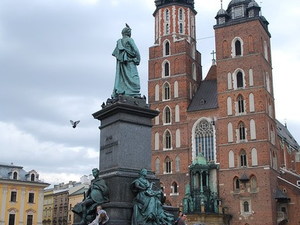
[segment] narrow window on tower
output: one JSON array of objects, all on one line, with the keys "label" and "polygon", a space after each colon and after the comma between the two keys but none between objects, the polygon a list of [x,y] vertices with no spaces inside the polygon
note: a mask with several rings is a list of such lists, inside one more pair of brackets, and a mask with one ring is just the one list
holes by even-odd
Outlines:
[{"label": "narrow window on tower", "polygon": [[170,32],[169,24],[167,23],[165,26],[165,34],[169,34]]},{"label": "narrow window on tower", "polygon": [[235,56],[241,56],[241,42],[238,40],[236,40],[235,43]]},{"label": "narrow window on tower", "polygon": [[246,135],[245,126],[243,122],[240,122],[238,127],[239,131],[239,140],[241,141],[245,141],[246,137]]},{"label": "narrow window on tower", "polygon": [[243,54],[243,42],[241,38],[237,37],[233,39],[231,44],[232,52],[232,57],[242,56]]},{"label": "narrow window on tower", "polygon": [[170,54],[170,44],[168,40],[166,42],[165,40],[164,49],[164,56],[169,56]]},{"label": "narrow window on tower", "polygon": [[171,111],[169,107],[167,105],[164,110],[164,124],[171,124]]},{"label": "narrow window on tower", "polygon": [[169,9],[166,9],[165,14],[165,20],[168,21],[169,21],[170,17],[169,19]]},{"label": "narrow window on tower", "polygon": [[169,77],[170,75],[170,65],[168,61],[166,61],[165,63],[164,61],[163,68],[163,76],[165,77]]},{"label": "narrow window on tower", "polygon": [[170,100],[170,87],[169,83],[165,83],[163,86],[163,100]]},{"label": "narrow window on tower", "polygon": [[240,114],[245,112],[244,99],[242,95],[239,95],[237,99],[238,107],[238,113]]},{"label": "narrow window on tower", "polygon": [[243,88],[244,87],[244,83],[243,74],[240,70],[236,75],[237,88]]},{"label": "narrow window on tower", "polygon": [[181,7],[179,10],[179,20],[182,21],[183,19],[183,11]]},{"label": "narrow window on tower", "polygon": [[31,174],[30,180],[33,181],[35,181],[35,174]]},{"label": "narrow window on tower", "polygon": [[166,130],[164,134],[164,148],[165,150],[169,150],[173,147],[172,146],[171,134],[169,130]]},{"label": "narrow window on tower", "polygon": [[243,204],[243,212],[245,213],[249,213],[250,212],[250,208],[249,203],[248,201],[244,201]]},{"label": "narrow window on tower", "polygon": [[179,33],[182,34],[183,34],[183,23],[179,23]]},{"label": "narrow window on tower", "polygon": [[240,157],[240,166],[243,167],[247,167],[247,156],[245,150],[241,150]]},{"label": "narrow window on tower", "polygon": [[234,168],[234,153],[231,149],[229,152],[229,168]]},{"label": "narrow window on tower", "polygon": [[169,157],[166,157],[164,164],[165,170],[164,172],[168,174],[171,173],[172,173],[172,163]]},{"label": "narrow window on tower", "polygon": [[233,187],[234,191],[239,191],[240,187],[240,182],[238,177],[234,177],[233,182]]},{"label": "narrow window on tower", "polygon": [[176,182],[174,181],[172,184],[171,189],[172,193],[170,194],[177,195],[178,195],[178,186]]}]

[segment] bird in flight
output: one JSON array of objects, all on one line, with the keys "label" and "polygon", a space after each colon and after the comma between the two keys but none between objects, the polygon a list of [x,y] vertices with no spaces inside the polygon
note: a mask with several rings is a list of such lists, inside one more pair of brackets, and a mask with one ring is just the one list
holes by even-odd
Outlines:
[{"label": "bird in flight", "polygon": [[70,120],[70,124],[71,123],[73,128],[76,128],[77,124],[81,121],[79,120],[74,122],[73,120]]}]

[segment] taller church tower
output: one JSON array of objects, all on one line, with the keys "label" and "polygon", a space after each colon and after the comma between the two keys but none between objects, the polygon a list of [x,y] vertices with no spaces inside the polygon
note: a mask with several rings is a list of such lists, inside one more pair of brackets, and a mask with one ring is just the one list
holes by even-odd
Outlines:
[{"label": "taller church tower", "polygon": [[217,160],[220,164],[219,175],[219,193],[222,200],[222,205],[228,207],[228,213],[233,215],[232,224],[276,224],[276,201],[275,197],[278,172],[277,163],[278,149],[276,145],[277,134],[275,117],[270,40],[271,35],[268,30],[268,22],[260,13],[260,8],[254,0],[232,0],[229,4],[227,10],[221,9],[216,16],[217,23],[214,27],[217,57],[217,77],[219,112],[217,135]]},{"label": "taller church tower", "polygon": [[185,137],[188,133],[187,109],[193,96],[199,85],[202,78],[201,55],[196,49],[195,20],[196,12],[194,8],[194,0],[155,0],[156,8],[154,13],[155,23],[155,43],[149,50],[149,73],[148,90],[149,102],[152,109],[160,111],[160,114],[153,120],[152,137],[152,166],[161,182],[168,200],[175,206],[179,206],[182,201],[182,196],[179,197],[179,193],[184,194],[184,184],[188,183],[188,167],[191,163],[191,155],[189,152],[189,139]]}]

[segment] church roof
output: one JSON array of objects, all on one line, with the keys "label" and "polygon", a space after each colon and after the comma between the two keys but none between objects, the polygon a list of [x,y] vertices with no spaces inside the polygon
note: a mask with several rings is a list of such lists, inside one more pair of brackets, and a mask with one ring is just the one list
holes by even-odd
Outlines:
[{"label": "church roof", "polygon": [[276,121],[276,122],[278,134],[283,140],[295,149],[295,150],[300,151],[300,147],[296,140],[294,138],[289,131],[286,126],[282,124],[277,120]]},{"label": "church roof", "polygon": [[217,98],[217,81],[215,80],[203,80],[200,85],[189,106],[188,109],[189,112],[196,111],[212,109],[214,109],[218,107]]}]

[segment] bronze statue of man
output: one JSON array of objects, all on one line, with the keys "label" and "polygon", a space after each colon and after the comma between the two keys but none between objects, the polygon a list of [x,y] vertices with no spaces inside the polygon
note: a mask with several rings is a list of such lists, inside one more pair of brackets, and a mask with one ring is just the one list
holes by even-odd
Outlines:
[{"label": "bronze statue of man", "polygon": [[92,171],[94,178],[91,182],[91,184],[89,188],[85,194],[84,199],[81,203],[79,203],[74,207],[72,211],[80,216],[81,216],[81,220],[80,224],[85,225],[93,220],[95,216],[96,210],[95,210],[97,206],[109,201],[108,191],[108,187],[103,179],[99,177],[99,170],[95,167]]},{"label": "bronze statue of man", "polygon": [[139,65],[140,61],[140,54],[138,49],[135,44],[134,40],[131,37],[131,29],[126,23],[126,27],[122,31],[122,38],[117,41],[117,45],[112,54],[112,55],[116,57],[117,62],[116,63],[116,71],[114,87],[112,95],[112,98],[116,98],[120,95],[135,97],[140,97],[140,81],[137,69],[137,65]]}]

